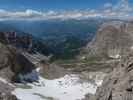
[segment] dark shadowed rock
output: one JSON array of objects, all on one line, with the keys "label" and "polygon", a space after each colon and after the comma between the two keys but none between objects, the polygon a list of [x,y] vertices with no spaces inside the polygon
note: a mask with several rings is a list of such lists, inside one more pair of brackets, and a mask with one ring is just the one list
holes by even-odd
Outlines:
[{"label": "dark shadowed rock", "polygon": [[22,53],[18,52],[15,54],[15,60],[14,58],[15,61],[14,72],[17,73],[21,72],[27,74],[25,73],[30,73],[34,68],[35,70],[35,65],[26,58]]},{"label": "dark shadowed rock", "polygon": [[[34,73],[36,77],[38,76],[37,72],[35,71],[35,67],[36,68],[34,64],[27,59],[23,54],[22,52],[18,52],[16,49],[11,46],[3,45],[5,44],[0,43],[0,76],[8,80],[9,81],[14,80],[19,78],[17,77],[21,74],[24,75],[28,75],[29,73],[33,73],[33,71],[34,69]],[[30,77],[31,79],[32,81],[32,77]],[[35,78],[37,79],[39,78]],[[30,80],[29,78],[28,80]],[[33,80],[35,80],[34,78]]]},{"label": "dark shadowed rock", "polygon": [[37,72],[36,73],[36,68],[34,64],[27,58],[23,55],[25,54],[20,53],[16,53],[15,62],[13,69],[13,71],[14,71],[16,75],[15,76],[15,81],[18,82],[24,82],[22,83],[29,82],[33,82],[38,81],[39,77],[37,76],[39,76]]}]

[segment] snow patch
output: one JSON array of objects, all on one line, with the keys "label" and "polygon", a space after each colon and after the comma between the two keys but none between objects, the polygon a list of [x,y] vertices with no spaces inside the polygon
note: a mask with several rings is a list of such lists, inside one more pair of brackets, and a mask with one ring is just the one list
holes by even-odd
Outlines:
[{"label": "snow patch", "polygon": [[[17,96],[20,100],[50,100],[45,98],[45,97],[49,97],[54,99],[55,100],[80,100],[84,98],[86,94],[90,93],[91,94],[95,94],[97,87],[97,85],[95,84],[90,83],[92,82],[88,83],[90,82],[81,82],[79,76],[74,74],[70,74],[72,75],[65,75],[64,77],[57,79],[51,80],[45,79],[41,77],[39,77],[39,83],[27,84],[29,85],[33,88],[30,89],[16,88],[12,93]],[[100,80],[96,80],[97,84],[101,84],[103,82]],[[39,94],[37,95],[34,94]]]},{"label": "snow patch", "polygon": [[118,54],[114,55],[110,55],[110,57],[116,59],[120,58],[122,57]]}]

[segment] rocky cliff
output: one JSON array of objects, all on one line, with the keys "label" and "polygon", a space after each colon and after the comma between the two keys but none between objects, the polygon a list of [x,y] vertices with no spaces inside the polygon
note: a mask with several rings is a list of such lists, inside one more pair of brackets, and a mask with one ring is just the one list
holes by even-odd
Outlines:
[{"label": "rocky cliff", "polygon": [[14,89],[12,85],[7,83],[8,82],[2,81],[2,79],[0,79],[0,100],[19,100],[16,98],[17,97],[10,93],[14,90]]},{"label": "rocky cliff", "polygon": [[36,71],[36,67],[25,55],[25,53],[29,53],[28,52],[18,49],[14,46],[7,42],[7,38],[5,37],[3,33],[0,33],[0,100],[17,100],[17,98],[10,93],[13,91],[14,87],[11,83],[16,82],[24,82],[22,83],[29,82],[33,82],[38,80],[38,73]]},{"label": "rocky cliff", "polygon": [[13,80],[16,80],[20,74],[25,74],[25,75],[32,72],[35,68],[36,68],[34,64],[27,59],[23,54],[23,53],[16,50],[16,48],[14,48],[11,46],[2,44],[1,42],[0,44],[0,76],[4,78],[10,82]]},{"label": "rocky cliff", "polygon": [[106,78],[103,83],[102,87],[101,87],[97,90],[96,97],[94,100],[133,100],[133,52],[131,52],[131,53],[127,55],[129,56],[124,56],[121,60],[121,62]]},{"label": "rocky cliff", "polygon": [[92,42],[88,44],[87,49],[88,50],[89,50],[90,55],[88,56],[93,55],[103,57],[107,57],[112,58],[114,59],[119,58],[119,63],[115,65],[114,65],[112,73],[111,71],[104,80],[102,86],[98,88],[96,93],[95,96],[90,96],[89,94],[86,100],[133,100],[133,23],[131,22],[116,21],[110,22],[109,22],[102,25],[98,31],[96,35],[96,36]]},{"label": "rocky cliff", "polygon": [[87,50],[88,53],[89,51],[89,57],[90,55],[103,57],[116,58],[120,58],[122,54],[124,54],[132,49],[133,49],[133,24],[132,22],[116,21],[109,21],[111,22],[107,22],[100,26],[100,27],[97,32],[95,37],[92,42],[90,42],[87,46],[86,50]]}]

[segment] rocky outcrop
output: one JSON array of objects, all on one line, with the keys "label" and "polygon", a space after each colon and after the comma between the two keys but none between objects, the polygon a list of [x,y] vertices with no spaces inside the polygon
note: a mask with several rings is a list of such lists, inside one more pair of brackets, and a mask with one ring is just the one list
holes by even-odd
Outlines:
[{"label": "rocky outcrop", "polygon": [[36,66],[22,53],[18,52],[15,54],[14,65],[12,68],[12,69],[15,74],[13,78],[15,82],[24,82],[22,83],[29,82],[34,82],[38,81],[38,77],[39,79],[38,74],[36,70]]},{"label": "rocky outcrop", "polygon": [[133,24],[132,22],[114,21],[113,22],[109,22],[105,23],[101,26],[96,34],[96,35],[92,42],[87,45],[86,51],[89,52],[88,57],[92,56],[99,57],[99,56],[104,58],[108,57],[109,58],[113,58],[114,61],[118,59],[119,59],[119,63],[115,64],[112,72],[110,72],[104,80],[102,86],[98,88],[96,93],[95,96],[87,95],[85,100],[133,100]]},{"label": "rocky outcrop", "polygon": [[10,83],[15,82],[24,82],[22,83],[29,82],[34,82],[38,80],[38,74],[36,70],[36,66],[23,54],[27,51],[20,49],[22,50],[16,48],[16,47],[9,43],[8,39],[7,38],[6,34],[2,33],[0,33],[0,100],[17,100],[17,98],[13,95],[10,93],[12,92],[14,88]]},{"label": "rocky outcrop", "polygon": [[32,72],[36,68],[35,65],[30,62],[22,53],[23,52],[18,52],[16,49],[11,46],[3,45],[5,44],[0,43],[0,76],[8,80],[9,81],[16,79],[18,79],[18,76],[21,74],[27,74]]},{"label": "rocky outcrop", "polygon": [[9,82],[11,79],[15,74],[13,71],[14,65],[15,52],[16,52],[14,48],[9,47],[1,43],[0,44],[0,76],[8,80]]},{"label": "rocky outcrop", "polygon": [[66,69],[62,67],[59,66],[59,65],[52,63],[54,64],[50,64],[45,62],[41,62],[39,63],[38,64],[39,68],[40,66],[40,72],[39,70],[40,75],[41,75],[46,78],[49,79],[55,79],[65,76],[66,74],[70,74],[70,72]]},{"label": "rocky outcrop", "polygon": [[[103,84],[97,91],[96,96],[94,100],[133,100],[133,52],[131,53],[127,56],[126,55],[123,59],[122,57],[121,63],[113,70],[114,71],[110,73],[103,82]],[[89,98],[88,100],[90,100]]]},{"label": "rocky outcrop", "polygon": [[29,34],[19,35],[15,32],[0,32],[0,42],[5,44],[9,44],[19,49],[20,49],[30,52],[32,51],[32,36]]},{"label": "rocky outcrop", "polygon": [[109,21],[111,22],[107,22],[102,25],[101,26],[98,30],[95,37],[92,42],[90,42],[87,46],[86,51],[90,53],[89,54],[88,56],[92,55],[95,56],[105,57],[114,58],[120,58],[123,53],[124,53],[124,54],[132,49],[133,49],[133,34],[132,27],[133,29],[133,24],[132,22],[116,21]]},{"label": "rocky outcrop", "polygon": [[0,81],[0,100],[19,100],[16,98],[17,97],[10,93],[14,90],[12,89],[14,89],[10,84],[6,83]]}]

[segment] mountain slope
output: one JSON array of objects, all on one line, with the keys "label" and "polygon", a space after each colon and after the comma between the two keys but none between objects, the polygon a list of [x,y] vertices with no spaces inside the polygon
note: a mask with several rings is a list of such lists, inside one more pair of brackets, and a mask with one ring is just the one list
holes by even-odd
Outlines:
[{"label": "mountain slope", "polygon": [[99,29],[97,32],[95,37],[92,42],[88,44],[86,50],[88,50],[90,54],[91,54],[95,56],[107,57],[112,58],[118,58],[122,55],[128,51],[130,51],[132,49],[133,45],[133,34],[132,27],[133,29],[133,24],[132,22],[116,21],[112,21],[110,22],[104,23]]}]

